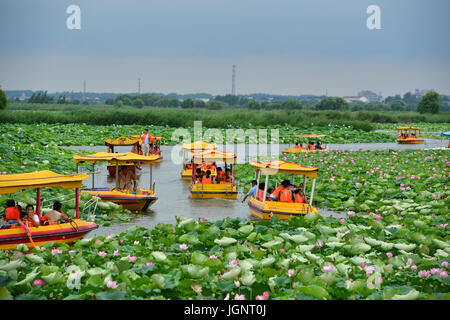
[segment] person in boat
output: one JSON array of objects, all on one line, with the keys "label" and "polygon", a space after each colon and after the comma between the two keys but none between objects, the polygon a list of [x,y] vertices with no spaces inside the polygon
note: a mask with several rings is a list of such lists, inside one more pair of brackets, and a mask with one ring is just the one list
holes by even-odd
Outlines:
[{"label": "person in boat", "polygon": [[285,187],[285,186],[289,188],[290,186],[290,181],[286,179],[287,180],[283,180],[280,186],[277,187],[274,192],[271,193],[272,198],[277,199],[279,199],[279,195],[280,191],[284,189]]},{"label": "person in boat", "polygon": [[312,151],[315,150],[315,146],[313,142],[311,140],[310,145],[309,151],[310,150]]},{"label": "person in boat", "polygon": [[4,221],[8,223],[9,225],[14,224],[20,219],[20,210],[16,205],[15,201],[12,199],[8,199],[6,202],[6,208],[3,217]]},{"label": "person in boat", "polygon": [[315,147],[315,149],[321,150],[322,148],[323,150],[322,145],[320,141],[317,141]]},{"label": "person in boat", "polygon": [[233,182],[231,180],[231,171],[228,167],[225,171],[225,172],[222,176],[221,182],[220,183],[224,184]]},{"label": "person in boat", "polygon": [[205,174],[206,175],[203,175],[201,182],[203,184],[212,184],[213,182],[212,176],[211,175],[211,171],[209,170],[207,170]]},{"label": "person in boat", "polygon": [[258,187],[257,198],[257,200],[262,201],[263,201],[264,194],[265,184],[264,182],[261,182]]},{"label": "person in boat", "polygon": [[302,189],[296,189],[294,192],[295,203],[306,203],[306,198],[304,194]]},{"label": "person in boat", "polygon": [[30,205],[27,205],[25,210],[27,214],[28,218],[28,222],[35,227],[38,227],[40,224],[40,218],[38,214],[34,211],[34,209],[33,205],[29,204]]},{"label": "person in boat", "polygon": [[242,201],[242,203],[248,198],[246,197],[252,196],[253,198],[257,198],[258,188],[257,184],[257,180],[252,180],[251,183],[251,188],[248,192],[244,197]]},{"label": "person in boat", "polygon": [[416,139],[417,138],[415,133],[411,135],[412,140],[413,139]]},{"label": "person in boat", "polygon": [[144,156],[148,156],[149,154],[150,146],[150,142],[154,141],[148,132],[148,128],[147,130],[146,128],[142,136],[142,151]]},{"label": "person in boat", "polygon": [[70,218],[63,212],[62,211],[62,205],[59,201],[55,201],[53,205],[53,209],[47,212],[44,216],[44,217],[48,217],[48,219],[52,222],[60,223],[69,222]]},{"label": "person in boat", "polygon": [[124,189],[126,188],[127,180],[127,170],[128,172],[127,166],[119,166],[119,171],[118,169],[119,174],[118,179],[118,184],[120,189]]},{"label": "person in boat", "polygon": [[217,183],[220,183],[222,180],[224,173],[224,172],[221,167],[218,167],[216,171],[216,179]]},{"label": "person in boat", "polygon": [[282,184],[283,188],[283,189],[279,191],[279,201],[281,202],[285,202],[292,203],[296,200],[295,199],[293,192],[290,188],[291,184],[290,183],[288,184],[284,183],[286,184]]},{"label": "person in boat", "polygon": [[300,147],[298,143],[295,144],[295,149],[300,149]]},{"label": "person in boat", "polygon": [[196,171],[196,183],[201,183],[202,181],[203,173],[201,169],[199,168],[197,168]]}]

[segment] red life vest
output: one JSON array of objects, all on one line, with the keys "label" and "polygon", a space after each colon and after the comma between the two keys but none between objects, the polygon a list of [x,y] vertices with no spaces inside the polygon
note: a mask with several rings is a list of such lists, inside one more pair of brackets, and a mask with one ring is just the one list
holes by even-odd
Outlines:
[{"label": "red life vest", "polygon": [[293,202],[292,197],[292,191],[288,189],[284,189],[280,191],[280,197],[279,197],[281,202],[287,202],[291,203]]},{"label": "red life vest", "polygon": [[313,145],[311,145],[310,148],[310,150],[315,150],[315,146]]},{"label": "red life vest", "polygon": [[305,197],[303,194],[303,196],[298,193],[295,196],[295,203],[305,203]]},{"label": "red life vest", "polygon": [[20,217],[20,212],[18,208],[16,207],[10,207],[6,209],[5,214],[5,218],[8,220],[18,220]]},{"label": "red life vest", "polygon": [[205,174],[202,179],[202,184],[211,184],[212,182],[212,176],[207,177]]},{"label": "red life vest", "polygon": [[261,201],[265,200],[263,199],[264,195],[264,190],[259,189],[258,192],[257,200]]},{"label": "red life vest", "polygon": [[297,145],[296,144],[295,149],[300,149],[300,146]]},{"label": "red life vest", "polygon": [[275,189],[275,191],[273,191],[272,195],[278,198],[279,196],[280,191],[284,188],[281,184],[280,186]]},{"label": "red life vest", "polygon": [[220,182],[222,178],[222,177],[224,174],[224,172],[223,171],[219,171],[218,173],[217,171],[217,181],[219,181]]}]

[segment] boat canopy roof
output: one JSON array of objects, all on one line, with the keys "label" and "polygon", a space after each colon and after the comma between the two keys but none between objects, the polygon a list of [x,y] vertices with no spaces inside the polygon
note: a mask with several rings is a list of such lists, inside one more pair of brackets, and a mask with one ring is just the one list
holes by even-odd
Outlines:
[{"label": "boat canopy roof", "polygon": [[74,155],[73,157],[76,163],[91,162],[91,163],[102,162],[111,162],[116,163],[116,160],[118,165],[140,162],[146,164],[152,164],[156,162],[160,157],[157,155],[142,156],[135,153],[114,153],[98,152],[98,153],[87,155]]},{"label": "boat canopy roof", "polygon": [[105,144],[107,144],[115,146],[119,146],[123,145],[125,146],[130,145],[139,144],[140,140],[139,137],[138,137],[131,139],[127,137],[123,136],[120,137],[114,140],[110,139],[105,139]]},{"label": "boat canopy roof", "polygon": [[[140,141],[141,135],[139,134],[131,134],[130,137],[132,137],[134,139],[139,139],[139,143],[141,140]],[[150,135],[153,139],[157,141],[161,141],[162,137],[163,136],[154,136]]]},{"label": "boat canopy roof", "polygon": [[263,161],[257,161],[251,160],[250,164],[255,167],[255,170],[261,170],[263,174],[267,175],[284,174],[290,174],[303,175],[307,176],[311,178],[316,178],[318,171],[318,167],[308,168],[295,163],[292,163],[281,160]]},{"label": "boat canopy roof", "polygon": [[88,179],[88,175],[84,173],[82,174],[77,174],[63,175],[47,170],[39,171],[28,173],[0,175],[0,194],[6,194],[13,193],[19,190],[26,189],[31,189],[49,187],[58,187],[66,189],[75,188],[82,188],[82,181]]},{"label": "boat canopy roof", "polygon": [[188,150],[213,150],[217,149],[217,144],[215,143],[209,143],[202,141],[195,141],[195,142],[183,144],[183,149]]},{"label": "boat canopy roof", "polygon": [[204,150],[206,151],[196,152],[192,156],[195,163],[201,163],[204,161],[209,163],[214,162],[226,162],[231,164],[235,164],[236,162],[236,155],[230,152],[223,152],[219,150]]},{"label": "boat canopy roof", "polygon": [[441,136],[448,137],[450,137],[450,131],[448,132],[441,132]]},{"label": "boat canopy roof", "polygon": [[302,135],[291,135],[292,137],[307,138],[311,138],[324,137],[327,135],[323,134],[306,134]]},{"label": "boat canopy roof", "polygon": [[399,127],[396,129],[400,131],[401,130],[407,131],[412,130],[416,130],[420,131],[421,129],[420,127],[406,126],[402,126],[404,127]]}]

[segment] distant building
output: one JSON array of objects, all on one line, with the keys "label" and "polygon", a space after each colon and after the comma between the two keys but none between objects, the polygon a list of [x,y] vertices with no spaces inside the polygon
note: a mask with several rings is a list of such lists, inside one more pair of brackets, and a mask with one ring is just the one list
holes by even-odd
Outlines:
[{"label": "distant building", "polygon": [[343,98],[346,102],[351,103],[357,102],[362,103],[368,103],[369,101],[366,97],[362,96],[344,96]]},{"label": "distant building", "polygon": [[369,90],[363,90],[358,93],[358,96],[361,96],[367,98],[369,102],[380,102],[382,98],[382,96],[376,94],[376,93]]},{"label": "distant building", "polygon": [[417,99],[421,99],[426,93],[436,91],[433,89],[415,89],[415,95]]}]

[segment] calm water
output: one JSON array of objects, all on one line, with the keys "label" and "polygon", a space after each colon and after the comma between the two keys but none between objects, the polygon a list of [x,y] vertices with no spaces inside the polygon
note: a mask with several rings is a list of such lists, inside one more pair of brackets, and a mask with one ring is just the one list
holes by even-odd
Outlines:
[{"label": "calm water", "polygon": [[[124,232],[129,226],[137,225],[152,228],[159,223],[175,223],[175,216],[183,216],[195,218],[204,217],[211,221],[222,219],[227,217],[234,218],[252,219],[247,203],[240,203],[243,198],[242,190],[238,190],[238,200],[212,199],[205,200],[191,199],[189,189],[189,181],[180,179],[182,153],[177,149],[171,146],[162,146],[163,161],[153,166],[153,179],[156,183],[155,190],[158,200],[151,206],[149,211],[143,214],[137,214],[133,220],[127,223],[114,223],[108,227],[100,227],[95,231],[91,232],[88,237]],[[332,150],[379,150],[394,149],[399,150],[436,148],[446,146],[445,141],[426,139],[424,145],[400,145],[393,143],[329,144],[328,148]],[[254,156],[257,151],[259,155],[279,154],[283,148],[290,147],[286,145],[260,146],[252,145],[234,145],[226,150],[235,152],[238,156],[238,164],[247,162],[249,155]],[[100,187],[109,186],[115,186],[115,180],[109,177],[105,163],[99,163],[94,169],[100,172],[95,175],[95,186]],[[139,188],[149,188],[149,166],[144,166],[137,183]],[[98,152],[107,150],[105,146],[96,146],[94,147],[69,147],[75,150],[86,150]],[[324,216],[344,217],[345,213],[338,213],[320,208],[318,212]],[[130,147],[118,147],[116,152],[130,152]],[[91,187],[91,179],[85,181],[86,186]],[[219,149],[223,151],[223,146],[219,145]]]}]

